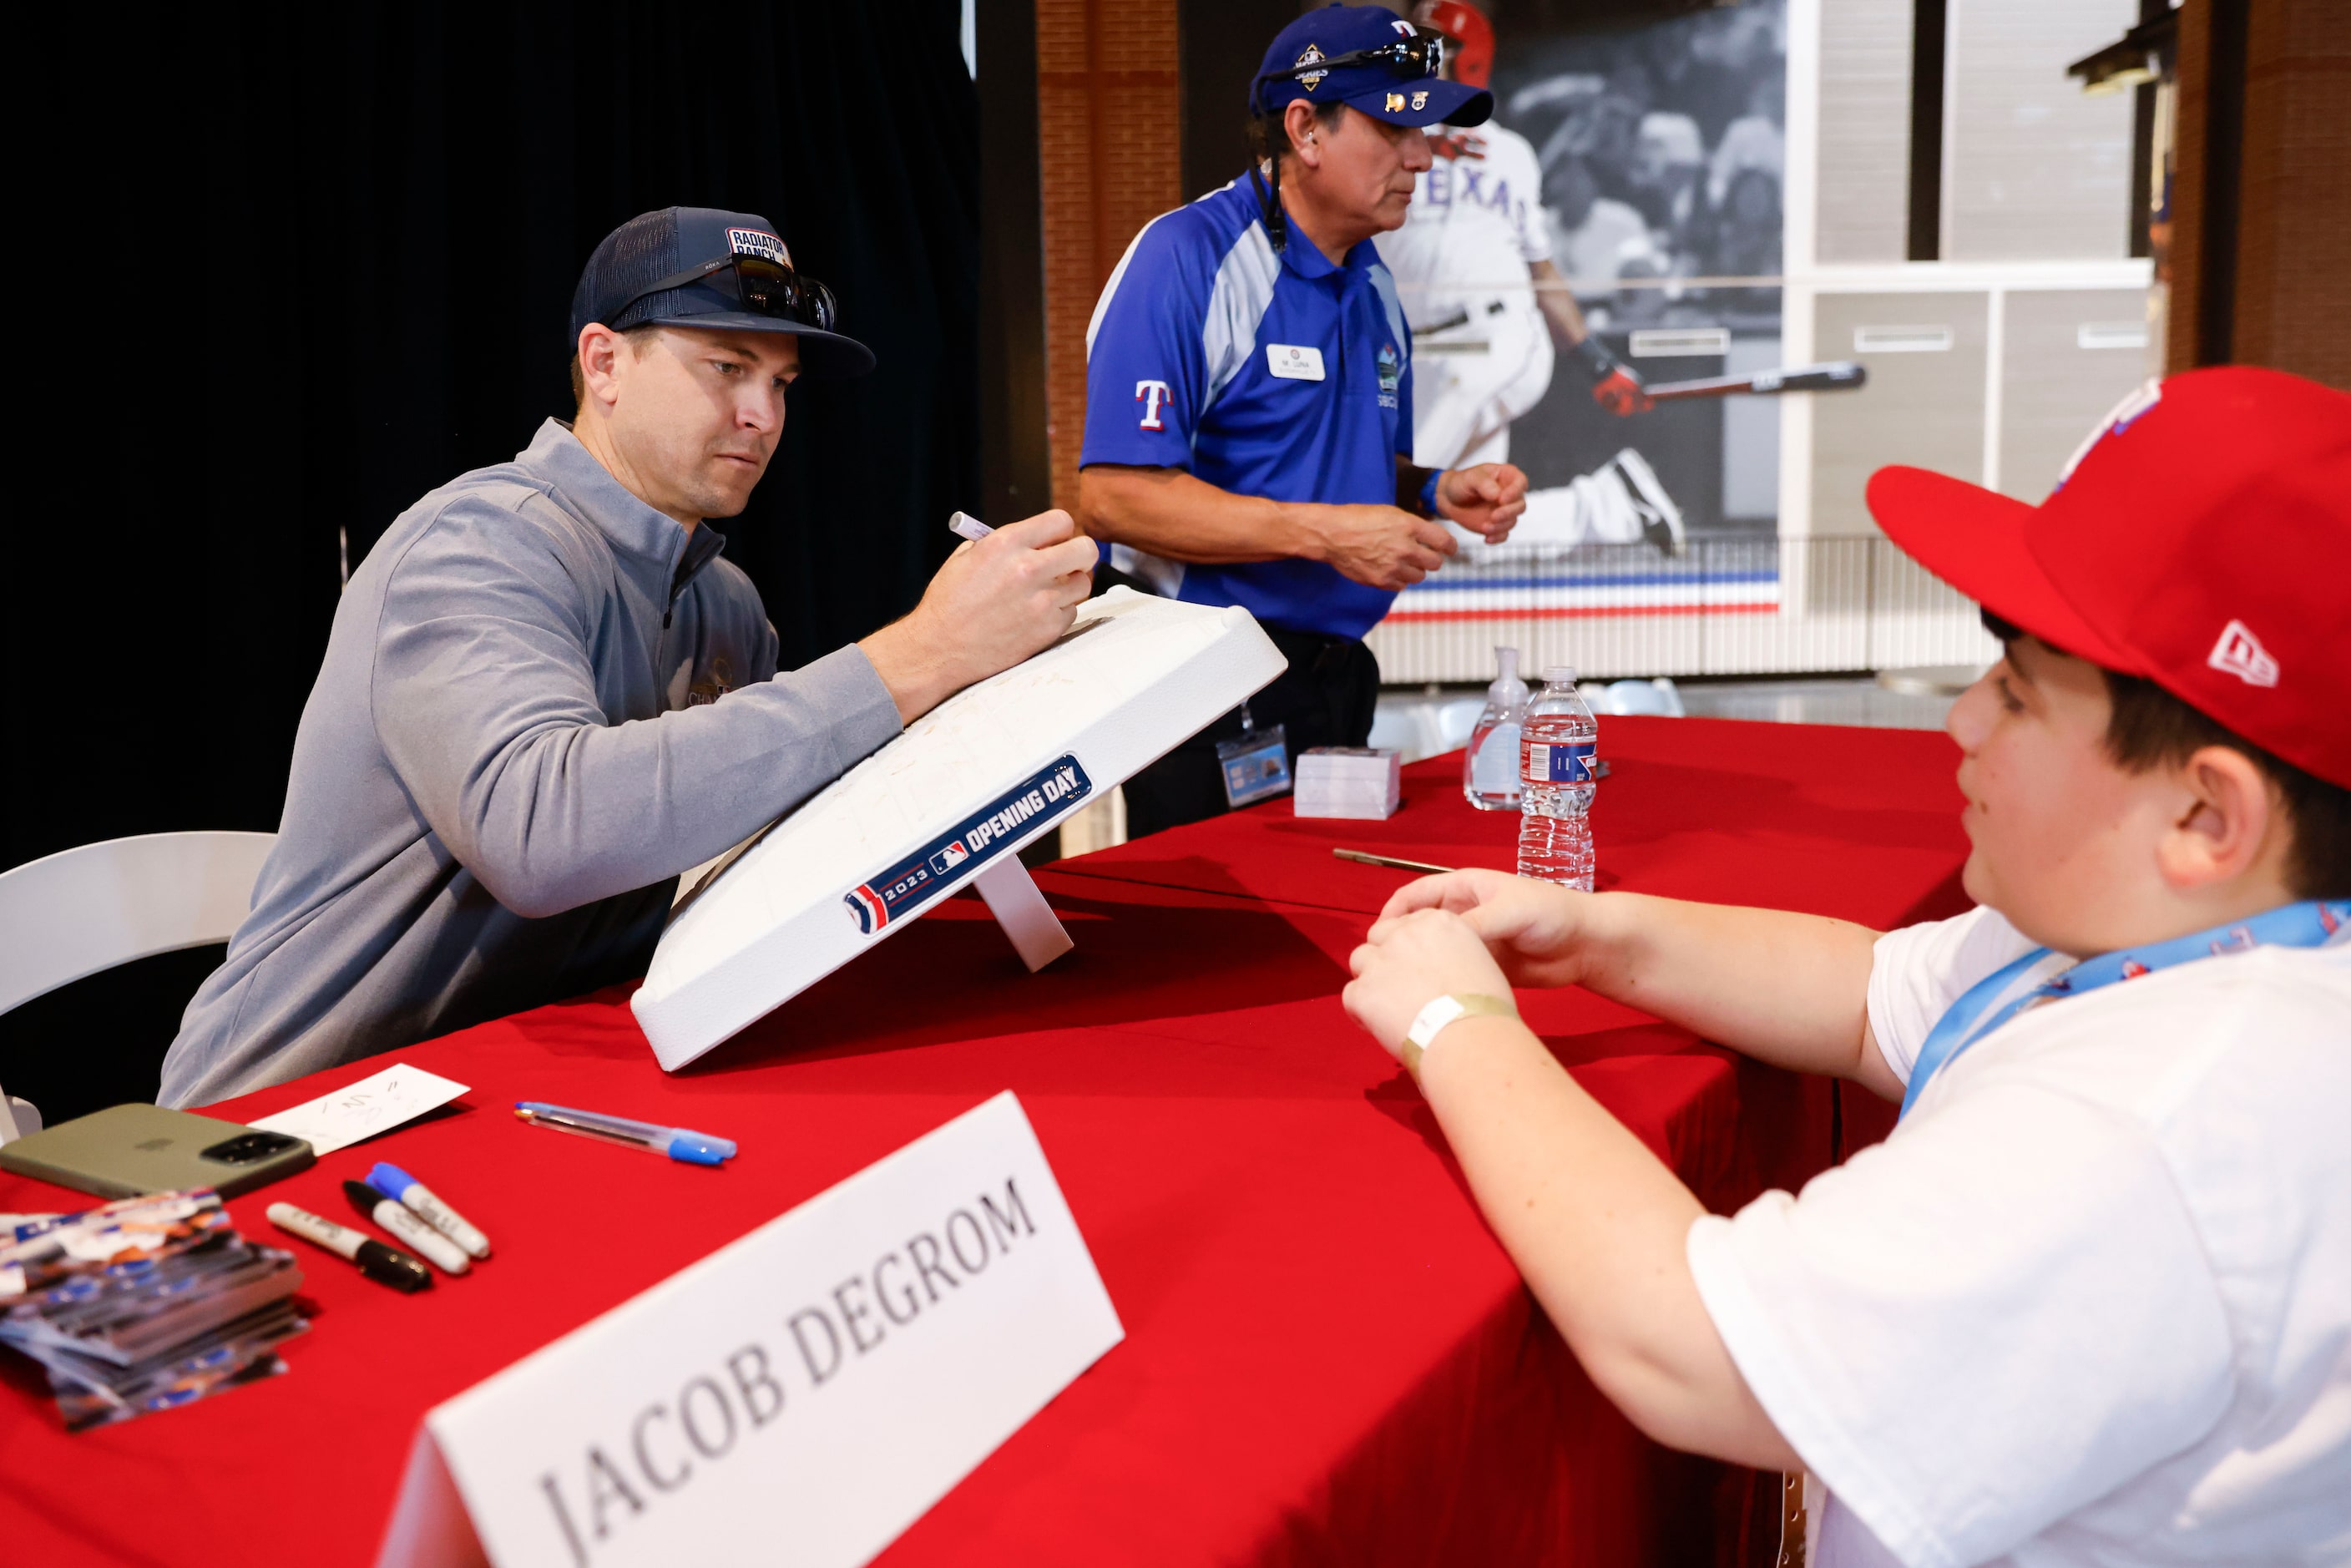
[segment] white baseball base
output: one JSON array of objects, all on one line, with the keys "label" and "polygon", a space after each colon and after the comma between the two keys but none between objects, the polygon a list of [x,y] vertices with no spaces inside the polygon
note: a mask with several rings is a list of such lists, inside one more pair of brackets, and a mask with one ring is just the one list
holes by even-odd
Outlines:
[{"label": "white baseball base", "polygon": [[665,1070],[684,1066],[973,881],[1032,971],[1070,948],[1070,938],[1017,862],[1019,850],[1259,691],[1286,667],[1282,656],[1246,611],[1186,604],[1116,589],[1082,605],[1071,631],[1038,655],[949,699],[792,814],[724,859],[708,875],[689,876],[632,1008]]}]

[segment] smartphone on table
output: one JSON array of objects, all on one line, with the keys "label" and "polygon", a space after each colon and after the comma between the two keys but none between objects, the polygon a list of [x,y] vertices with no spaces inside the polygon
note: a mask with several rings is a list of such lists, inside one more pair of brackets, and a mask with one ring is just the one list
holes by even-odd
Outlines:
[{"label": "smartphone on table", "polygon": [[299,1171],[316,1163],[311,1145],[298,1137],[151,1104],[125,1103],[69,1121],[0,1146],[0,1168],[111,1199],[207,1186],[229,1197]]}]

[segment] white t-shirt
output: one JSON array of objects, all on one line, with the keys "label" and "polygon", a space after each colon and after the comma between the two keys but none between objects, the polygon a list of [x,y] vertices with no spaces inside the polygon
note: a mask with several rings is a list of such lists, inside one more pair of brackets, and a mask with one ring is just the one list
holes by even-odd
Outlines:
[{"label": "white t-shirt", "polygon": [[[1757,1398],[1832,1498],[1820,1519],[1819,1565],[2351,1563],[2351,948],[2349,929],[2324,949],[2266,948],[2193,962],[2020,1013],[1943,1067],[1890,1139],[1805,1185],[1692,1225],[1687,1253],[1710,1316]],[[1891,932],[1877,941],[1866,1006],[1874,1032],[1896,1076],[1907,1075],[1931,1026],[1968,987],[2032,946],[1993,911]]]},{"label": "white t-shirt", "polygon": [[1472,304],[1499,297],[1531,297],[1528,267],[1552,256],[1551,221],[1541,203],[1541,172],[1533,148],[1521,135],[1491,123],[1457,135],[1476,142],[1481,156],[1435,159],[1430,169],[1418,174],[1404,225],[1374,239],[1382,259],[1396,281],[1407,320],[1424,331]]}]

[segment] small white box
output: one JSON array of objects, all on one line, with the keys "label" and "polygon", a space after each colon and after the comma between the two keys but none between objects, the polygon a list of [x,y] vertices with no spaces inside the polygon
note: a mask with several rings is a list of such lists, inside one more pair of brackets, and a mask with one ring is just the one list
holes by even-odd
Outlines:
[{"label": "small white box", "polygon": [[1296,817],[1384,821],[1397,810],[1401,795],[1401,755],[1396,748],[1316,747],[1301,752],[1297,759],[1293,800]]}]

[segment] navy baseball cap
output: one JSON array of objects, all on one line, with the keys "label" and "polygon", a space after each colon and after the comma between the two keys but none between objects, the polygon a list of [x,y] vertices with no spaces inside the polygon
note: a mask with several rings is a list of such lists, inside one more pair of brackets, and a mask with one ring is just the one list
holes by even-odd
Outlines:
[{"label": "navy baseball cap", "polygon": [[1250,88],[1250,114],[1278,113],[1290,101],[1340,102],[1390,123],[1419,127],[1443,122],[1469,127],[1485,122],[1494,111],[1490,91],[1439,78],[1443,36],[1419,28],[1393,11],[1377,5],[1353,5],[1335,0],[1328,6],[1305,14],[1280,32],[1270,47]]},{"label": "navy baseball cap", "polygon": [[570,340],[592,321],[620,330],[645,324],[782,333],[798,338],[803,374],[830,379],[862,375],[874,367],[874,356],[862,343],[832,330],[836,302],[826,286],[796,272],[785,244],[767,219],[757,214],[675,205],[632,218],[608,235],[593,251],[578,282],[570,310]]}]

